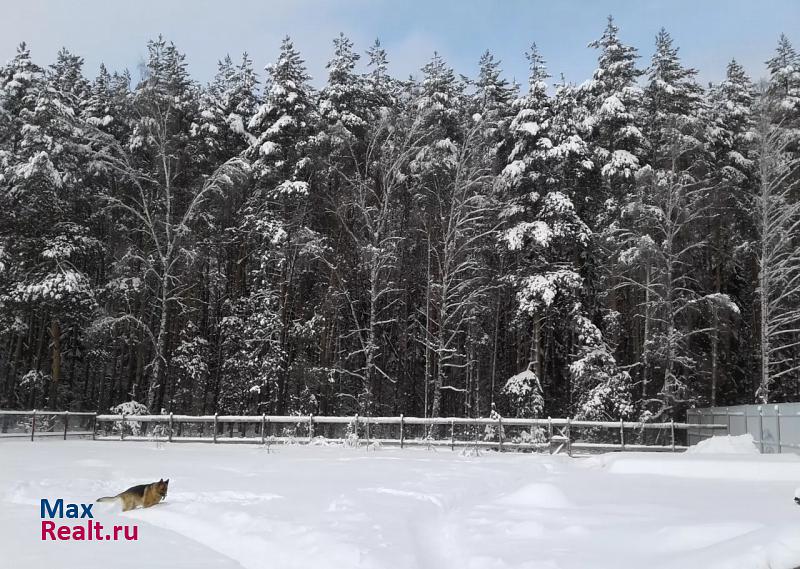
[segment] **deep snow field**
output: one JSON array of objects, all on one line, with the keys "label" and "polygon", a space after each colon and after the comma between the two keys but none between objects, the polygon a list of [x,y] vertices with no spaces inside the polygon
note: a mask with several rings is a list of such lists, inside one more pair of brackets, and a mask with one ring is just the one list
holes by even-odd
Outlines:
[{"label": "deep snow field", "polygon": [[[800,507],[791,500],[800,481],[800,456],[754,454],[740,445],[717,441],[688,454],[607,454],[590,458],[486,452],[475,455],[449,451],[283,446],[229,445],[51,440],[47,441],[0,441],[0,569],[62,568],[101,569],[137,568],[246,569],[318,568],[544,569],[709,568],[786,569],[800,566]],[[64,498],[65,502],[88,502],[161,477],[171,478],[168,500],[152,508],[121,513],[118,503],[94,505],[94,518],[104,524],[139,524],[138,542],[41,541],[40,498]]]}]

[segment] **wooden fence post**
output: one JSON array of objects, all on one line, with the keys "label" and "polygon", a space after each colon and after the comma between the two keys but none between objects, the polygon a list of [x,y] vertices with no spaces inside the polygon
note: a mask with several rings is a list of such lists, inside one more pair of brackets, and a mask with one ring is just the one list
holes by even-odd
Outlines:
[{"label": "wooden fence post", "polygon": [[92,440],[96,440],[97,428],[97,413],[95,412],[93,416],[93,425],[92,436]]},{"label": "wooden fence post", "polygon": [[218,414],[216,411],[215,413],[213,426],[214,424],[213,431],[213,443],[217,443],[218,418]]},{"label": "wooden fence post", "polygon": [[566,427],[565,431],[566,437],[566,444],[568,456],[572,457],[571,452],[571,421],[570,417],[567,417],[566,422]]},{"label": "wooden fence post", "polygon": [[172,443],[173,431],[173,414],[174,413],[170,412],[169,417],[169,428],[168,441]]},{"label": "wooden fence post", "polygon": [[400,415],[400,448],[403,449],[404,443],[404,417],[402,413]]},{"label": "wooden fence post", "polygon": [[266,414],[264,413],[262,414],[261,429],[261,444],[263,445],[265,442],[265,436],[266,418]]},{"label": "wooden fence post", "polygon": [[455,447],[454,431],[454,427],[455,425],[454,420],[451,420],[451,451],[454,451]]},{"label": "wooden fence post", "polygon": [[66,440],[67,436],[68,425],[69,417],[69,411],[66,411],[64,415],[64,427],[63,440]]},{"label": "wooden fence post", "polygon": [[498,428],[499,448],[499,452],[503,453],[503,436],[502,417],[498,417]]},{"label": "wooden fence post", "polygon": [[366,440],[367,450],[369,449],[370,441],[370,429],[369,416],[365,416],[365,422]]},{"label": "wooden fence post", "polygon": [[356,413],[354,419],[354,431],[356,439],[356,447],[359,446],[359,436],[358,432],[359,424],[359,418],[358,413]]},{"label": "wooden fence post", "polygon": [[552,419],[549,415],[548,418],[548,433],[549,453],[553,455],[553,443],[552,441],[553,437],[553,430]]},{"label": "wooden fence post", "polygon": [[670,423],[671,433],[671,448],[672,452],[675,452],[675,430],[674,419],[671,419],[671,425]]},{"label": "wooden fence post", "polygon": [[[727,423],[727,435],[730,436],[731,434],[731,416],[729,408],[730,407],[726,407]],[[713,435],[714,434],[712,430],[712,437]]]},{"label": "wooden fence post", "polygon": [[34,440],[35,433],[36,417],[36,413],[37,413],[36,409],[34,409],[32,414],[31,435],[31,442],[35,441]]},{"label": "wooden fence post", "polygon": [[780,405],[775,405],[776,416],[777,434],[777,438],[778,454],[782,453],[781,442],[781,427],[780,423],[781,419],[780,412]]},{"label": "wooden fence post", "polygon": [[313,414],[309,414],[309,444],[311,443],[314,437],[314,429]]},{"label": "wooden fence post", "polygon": [[763,419],[763,410],[761,404],[758,407],[759,416],[759,420],[760,426],[759,425],[760,433],[760,450],[763,455],[764,453],[764,446],[765,448],[764,442]]},{"label": "wooden fence post", "polygon": [[624,422],[621,418],[620,423],[620,432],[621,450],[624,451],[625,449],[625,445],[624,426]]},{"label": "wooden fence post", "polygon": [[125,413],[123,412],[121,413],[120,430],[120,440],[124,440],[124,435],[125,417]]}]

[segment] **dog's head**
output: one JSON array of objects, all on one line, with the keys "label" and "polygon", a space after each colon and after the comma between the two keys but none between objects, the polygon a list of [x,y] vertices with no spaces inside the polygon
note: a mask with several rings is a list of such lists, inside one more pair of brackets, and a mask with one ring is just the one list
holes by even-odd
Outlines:
[{"label": "dog's head", "polygon": [[156,484],[156,490],[161,498],[162,502],[166,498],[168,490],[169,479],[163,480],[165,479],[160,479]]}]

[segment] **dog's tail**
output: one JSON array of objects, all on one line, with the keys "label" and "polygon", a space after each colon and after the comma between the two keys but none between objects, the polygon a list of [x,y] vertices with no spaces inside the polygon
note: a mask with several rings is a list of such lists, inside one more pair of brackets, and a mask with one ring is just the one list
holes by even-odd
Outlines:
[{"label": "dog's tail", "polygon": [[110,502],[118,499],[119,498],[118,494],[117,496],[101,497],[96,500],[96,502]]}]

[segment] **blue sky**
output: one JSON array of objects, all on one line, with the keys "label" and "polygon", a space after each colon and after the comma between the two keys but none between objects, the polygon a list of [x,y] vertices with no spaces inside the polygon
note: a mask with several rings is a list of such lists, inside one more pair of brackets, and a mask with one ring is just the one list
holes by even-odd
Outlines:
[{"label": "blue sky", "polygon": [[716,81],[724,77],[726,63],[735,56],[756,79],[765,75],[764,61],[771,55],[782,31],[800,48],[800,0],[639,0],[562,0],[536,1],[408,0],[391,2],[387,0],[134,0],[113,2],[108,0],[10,0],[0,6],[0,62],[12,58],[19,41],[27,41],[37,63],[50,63],[62,45],[85,58],[85,74],[93,77],[102,61],[112,70],[129,68],[136,79],[138,63],[146,56],[146,42],[160,33],[176,43],[186,55],[193,76],[204,83],[214,75],[217,61],[229,52],[233,57],[248,50],[260,74],[264,65],[273,60],[283,35],[291,34],[318,86],[325,82],[325,64],[331,53],[331,40],[341,31],[350,37],[362,53],[378,36],[389,53],[392,72],[401,78],[417,72],[436,49],[459,73],[474,75],[479,56],[487,47],[502,61],[506,76],[524,83],[527,73],[524,53],[534,40],[546,58],[552,76],[563,72],[568,80],[580,83],[589,77],[596,64],[596,53],[585,45],[601,35],[608,14],[613,14],[620,28],[622,40],[639,48],[643,67],[650,58],[654,36],[662,25],[671,33],[686,64],[699,69],[701,81]]}]

